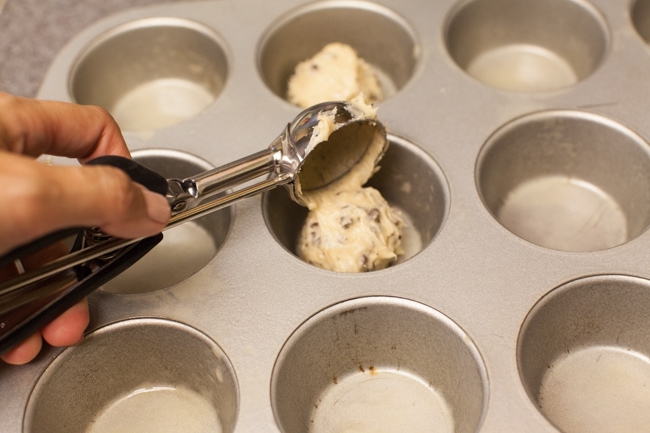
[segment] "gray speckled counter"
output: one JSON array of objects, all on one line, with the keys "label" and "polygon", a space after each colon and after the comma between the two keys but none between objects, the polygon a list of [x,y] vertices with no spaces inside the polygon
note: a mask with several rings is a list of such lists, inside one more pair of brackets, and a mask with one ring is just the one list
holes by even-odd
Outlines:
[{"label": "gray speckled counter", "polygon": [[20,96],[35,97],[48,68],[56,55],[69,40],[87,26],[102,17],[128,9],[152,4],[176,2],[179,0],[84,0],[80,1],[70,0],[42,1],[36,0],[2,0],[0,4],[0,90]]}]

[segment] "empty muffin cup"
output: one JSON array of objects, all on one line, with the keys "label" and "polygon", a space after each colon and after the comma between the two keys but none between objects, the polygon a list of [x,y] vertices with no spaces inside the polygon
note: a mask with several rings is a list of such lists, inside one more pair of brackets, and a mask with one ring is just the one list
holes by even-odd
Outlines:
[{"label": "empty muffin cup", "polygon": [[328,1],[326,2],[314,2],[290,11],[279,19],[265,32],[258,49],[258,68],[263,81],[272,92],[282,99],[286,99],[289,79],[293,74],[297,64],[313,56],[329,43],[337,42],[349,45],[357,52],[358,56],[367,62],[377,77],[385,99],[391,96],[404,87],[413,75],[420,58],[420,45],[412,28],[401,16],[386,7],[373,3],[361,1]]},{"label": "empty muffin cup", "polygon": [[440,432],[472,433],[480,427],[486,407],[487,381],[481,357],[467,334],[451,320],[434,309],[410,300],[388,297],[368,297],[346,301],[320,311],[301,325],[289,338],[280,352],[273,370],[271,388],[272,404],[277,423],[283,433],[364,432],[378,431],[419,433]]},{"label": "empty muffin cup", "polygon": [[[446,179],[441,169],[431,157],[419,147],[402,138],[388,134],[389,147],[379,164],[380,169],[374,174],[366,185],[376,188],[391,206],[398,210],[405,222],[402,241],[404,254],[398,256],[396,263],[402,263],[420,252],[435,238],[442,228],[448,214],[450,197]],[[297,255],[297,245],[309,210],[292,201],[287,190],[283,188],[277,188],[263,195],[263,213],[267,227],[278,242],[290,253]]]},{"label": "empty muffin cup", "polygon": [[91,42],[77,60],[70,77],[70,92],[76,103],[98,105],[110,112],[123,130],[133,131],[152,130],[171,126],[197,115],[215,100],[225,86],[228,70],[227,54],[220,37],[211,29],[197,22],[178,18],[156,17],[125,23],[101,35]]},{"label": "empty muffin cup", "polygon": [[646,431],[650,422],[650,386],[650,338],[648,332],[650,328],[650,281],[628,276],[605,275],[582,278],[568,283],[552,291],[540,300],[529,313],[520,332],[517,355],[521,379],[532,401],[550,421],[565,433],[610,432],[635,432]]},{"label": "empty muffin cup", "polygon": [[516,0],[504,0],[482,1],[473,0],[460,2],[447,20],[445,31],[445,45],[451,57],[460,68],[479,81],[496,88],[514,91],[530,92],[554,90],[571,86],[593,73],[601,62],[608,48],[608,36],[607,27],[601,14],[586,1],[566,0],[549,0],[541,2],[523,2]]},{"label": "empty muffin cup", "polygon": [[602,250],[617,246],[634,239],[646,230],[650,224],[650,149],[642,138],[621,124],[599,115],[577,111],[544,111],[520,117],[503,126],[490,137],[479,154],[476,171],[476,184],[483,202],[496,219],[509,231],[532,243],[555,250],[581,252]]},{"label": "empty muffin cup", "polygon": [[635,0],[631,9],[631,17],[633,25],[637,32],[646,43],[650,44],[650,0]]},{"label": "empty muffin cup", "polygon": [[[226,208],[164,231],[163,241],[131,267],[103,286],[101,290],[116,293],[143,293],[165,288],[185,280],[200,270],[212,260],[225,242],[230,230],[233,218],[233,209]],[[213,168],[208,162],[193,155],[184,152],[166,149],[147,149],[132,151],[133,159],[167,178],[185,178]]]},{"label": "empty muffin cup", "polygon": [[46,369],[30,395],[25,414],[23,431],[30,433],[46,432],[51,433],[85,432],[92,433],[118,432],[175,431],[202,433],[209,431],[231,433],[235,428],[239,402],[238,387],[233,367],[219,346],[199,331],[186,325],[162,319],[141,318],[118,322],[89,333],[81,344],[65,349]]}]

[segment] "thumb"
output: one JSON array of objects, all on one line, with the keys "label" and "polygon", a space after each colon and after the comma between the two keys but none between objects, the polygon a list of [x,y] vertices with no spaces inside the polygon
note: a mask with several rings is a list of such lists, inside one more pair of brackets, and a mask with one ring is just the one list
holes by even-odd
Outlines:
[{"label": "thumb", "polygon": [[58,185],[59,198],[52,206],[59,214],[57,219],[70,222],[74,225],[97,226],[107,233],[118,237],[133,238],[156,234],[164,228],[170,216],[170,208],[166,198],[132,181],[126,173],[114,167],[104,166],[85,166],[69,168],[58,167],[53,174]]}]

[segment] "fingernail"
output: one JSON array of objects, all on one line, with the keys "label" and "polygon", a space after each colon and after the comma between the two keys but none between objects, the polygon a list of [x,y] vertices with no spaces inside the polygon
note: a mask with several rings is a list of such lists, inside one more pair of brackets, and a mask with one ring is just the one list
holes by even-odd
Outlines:
[{"label": "fingernail", "polygon": [[143,187],[143,193],[146,204],[148,216],[157,223],[164,224],[168,222],[171,212],[169,204],[166,198]]}]

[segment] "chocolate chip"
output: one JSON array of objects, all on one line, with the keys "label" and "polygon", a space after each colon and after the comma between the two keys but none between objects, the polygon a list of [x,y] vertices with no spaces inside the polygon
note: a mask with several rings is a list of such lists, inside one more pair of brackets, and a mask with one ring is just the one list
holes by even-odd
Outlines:
[{"label": "chocolate chip", "polygon": [[353,224],[353,220],[348,217],[341,217],[339,221],[341,226],[345,229],[347,229]]},{"label": "chocolate chip", "polygon": [[373,220],[375,221],[379,221],[380,212],[379,211],[377,208],[373,208],[367,212],[369,217]]},{"label": "chocolate chip", "polygon": [[365,272],[367,272],[371,269],[368,269],[368,264],[369,260],[367,256],[366,254],[362,255],[361,260],[362,270]]}]

